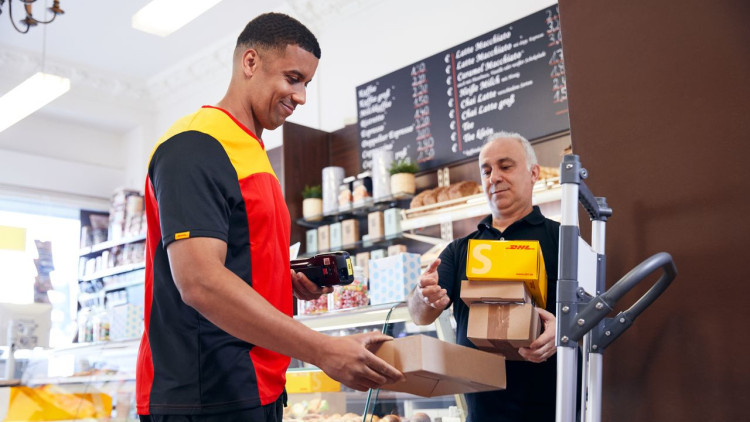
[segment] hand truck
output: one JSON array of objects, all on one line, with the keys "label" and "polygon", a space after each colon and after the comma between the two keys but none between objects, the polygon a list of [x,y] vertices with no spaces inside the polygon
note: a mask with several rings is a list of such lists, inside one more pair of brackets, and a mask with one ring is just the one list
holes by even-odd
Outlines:
[{"label": "hand truck", "polygon": [[[633,323],[635,319],[663,293],[676,276],[676,268],[671,256],[665,252],[658,253],[641,262],[604,293],[605,283],[605,225],[612,212],[604,197],[595,197],[582,180],[588,176],[586,169],[582,168],[578,155],[565,155],[561,167],[562,199],[556,313],[557,376],[556,393],[556,422],[573,422],[576,417],[576,397],[579,341],[581,341],[582,364],[580,415],[581,422],[601,422],[602,374],[602,355],[605,349]],[[663,270],[662,275],[644,295],[627,310],[619,313],[613,318],[606,318],[618,300],[638,284],[659,269]],[[591,248],[581,239],[578,224],[578,205],[580,201],[592,221],[592,243]]]}]

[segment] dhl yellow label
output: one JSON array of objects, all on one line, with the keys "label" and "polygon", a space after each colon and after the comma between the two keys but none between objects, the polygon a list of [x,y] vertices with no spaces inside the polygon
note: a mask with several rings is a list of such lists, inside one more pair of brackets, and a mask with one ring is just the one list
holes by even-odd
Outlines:
[{"label": "dhl yellow label", "polygon": [[175,240],[186,239],[190,237],[190,233],[189,231],[185,231],[185,232],[176,233],[175,236]]},{"label": "dhl yellow label", "polygon": [[349,257],[347,258],[346,258],[348,274],[353,274],[353,269],[352,262],[350,257]]},{"label": "dhl yellow label", "polygon": [[466,273],[468,279],[474,281],[524,281],[532,297],[538,306],[544,307],[546,303],[547,289],[547,276],[540,245],[538,241],[508,241],[469,239]]}]

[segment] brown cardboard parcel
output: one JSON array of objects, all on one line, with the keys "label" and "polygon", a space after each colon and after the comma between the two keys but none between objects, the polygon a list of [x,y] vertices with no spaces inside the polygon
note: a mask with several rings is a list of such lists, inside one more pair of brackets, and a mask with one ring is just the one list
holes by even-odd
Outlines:
[{"label": "brown cardboard parcel", "polygon": [[467,338],[481,350],[503,354],[507,360],[524,360],[518,353],[518,347],[527,347],[539,336],[541,329],[540,317],[536,308],[531,303],[519,304],[496,304],[474,303],[470,305],[467,333]]},{"label": "brown cardboard parcel", "polygon": [[461,284],[460,297],[467,306],[477,302],[531,303],[531,299],[526,284],[522,281],[478,281],[462,280]]},{"label": "brown cardboard parcel", "polygon": [[505,360],[502,356],[446,342],[424,335],[413,335],[383,342],[374,353],[379,357],[401,371],[406,377],[405,381],[383,386],[385,390],[404,392],[426,397],[506,389]]}]

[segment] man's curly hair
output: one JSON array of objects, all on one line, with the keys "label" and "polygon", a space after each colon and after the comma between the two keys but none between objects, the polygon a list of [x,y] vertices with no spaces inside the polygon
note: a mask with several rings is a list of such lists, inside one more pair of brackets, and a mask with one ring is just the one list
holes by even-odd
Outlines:
[{"label": "man's curly hair", "polygon": [[297,45],[303,49],[313,54],[316,58],[320,59],[321,55],[321,51],[316,37],[301,23],[297,20],[285,14],[272,12],[260,15],[249,22],[237,39],[237,46],[282,50],[288,45]]}]

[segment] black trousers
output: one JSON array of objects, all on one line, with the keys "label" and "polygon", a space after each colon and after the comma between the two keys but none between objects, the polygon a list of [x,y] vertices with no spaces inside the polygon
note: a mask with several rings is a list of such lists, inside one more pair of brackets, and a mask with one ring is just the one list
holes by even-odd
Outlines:
[{"label": "black trousers", "polygon": [[208,415],[140,415],[140,422],[282,422],[283,414],[283,408],[286,404],[286,390],[274,403],[263,406],[234,412]]}]

